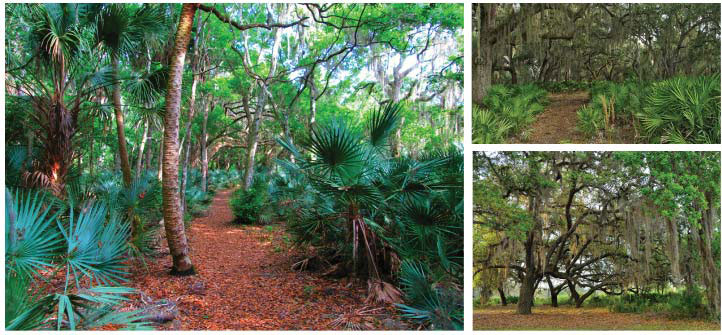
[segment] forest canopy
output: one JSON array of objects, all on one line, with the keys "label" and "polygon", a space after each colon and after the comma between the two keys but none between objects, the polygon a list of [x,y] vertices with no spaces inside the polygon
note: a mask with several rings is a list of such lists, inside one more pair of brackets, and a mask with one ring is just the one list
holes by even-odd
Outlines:
[{"label": "forest canopy", "polygon": [[[551,141],[645,143],[719,143],[720,4],[643,4],[629,3],[607,4],[490,4],[473,5],[473,76],[472,101],[480,110],[474,113],[480,130],[475,130],[475,142],[498,143],[503,140],[544,143]],[[525,129],[545,110],[554,112],[569,106],[569,113],[554,119],[566,133],[567,138],[540,138],[538,132],[545,129]],[[538,99],[540,91],[550,93],[549,99]],[[509,110],[504,110],[497,105],[500,100]],[[546,119],[555,113],[544,113]]]}]

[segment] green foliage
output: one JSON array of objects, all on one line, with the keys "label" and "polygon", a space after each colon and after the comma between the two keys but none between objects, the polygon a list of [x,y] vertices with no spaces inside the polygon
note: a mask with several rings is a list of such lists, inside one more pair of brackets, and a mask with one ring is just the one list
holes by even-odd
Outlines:
[{"label": "green foliage", "polygon": [[678,292],[658,293],[651,292],[636,294],[624,294],[620,296],[613,296],[601,295],[590,298],[588,305],[598,307],[608,307],[611,311],[619,313],[645,313],[650,312],[659,313],[663,313],[674,319],[706,319],[709,315],[704,302],[705,298],[698,287],[694,287],[690,289],[685,288]]},{"label": "green foliage", "polygon": [[257,176],[252,187],[247,190],[240,188],[233,193],[229,201],[232,210],[236,221],[241,224],[267,224],[271,223],[271,217],[269,213],[270,208],[268,203],[269,199],[269,191],[266,180]]},{"label": "green foliage", "polygon": [[367,124],[366,134],[381,134],[381,138],[367,137],[342,122],[319,126],[305,146],[312,156],[305,156],[292,144],[284,140],[277,141],[295,155],[296,162],[277,160],[284,172],[272,185],[296,196],[289,198],[278,197],[275,202],[292,207],[286,214],[287,228],[296,243],[302,246],[313,246],[317,255],[328,261],[375,280],[387,280],[396,274],[388,255],[424,268],[423,276],[434,282],[435,292],[424,299],[407,297],[407,302],[402,309],[407,316],[428,327],[454,329],[461,317],[461,291],[457,285],[462,282],[463,244],[463,155],[457,147],[425,153],[416,158],[406,157],[392,158],[387,148],[378,145],[393,133],[398,117],[395,106],[376,110],[371,120],[390,120]]},{"label": "green foliage", "polygon": [[215,170],[209,171],[208,175],[209,189],[215,190],[216,189],[223,189],[233,187],[238,187],[242,179],[242,175],[238,170],[234,169],[228,170]]},{"label": "green foliage", "polygon": [[471,142],[481,144],[503,143],[508,132],[512,129],[513,125],[509,120],[499,117],[494,113],[486,109],[482,109],[475,105],[472,112],[473,137]]},{"label": "green foliage", "polygon": [[538,82],[537,85],[541,88],[549,92],[557,93],[566,92],[573,92],[588,89],[592,83],[585,81],[576,81],[570,80],[568,81],[556,81]]},{"label": "green foliage", "polygon": [[463,330],[463,297],[456,290],[447,288],[439,283],[429,282],[428,272],[423,263],[416,263],[412,261],[404,261],[401,265],[401,271],[399,277],[407,303],[398,305],[404,316],[419,324],[426,325],[431,329],[448,330]]},{"label": "green foliage", "polygon": [[[112,307],[126,299],[124,295],[135,293],[133,289],[122,287],[105,287],[105,283],[117,283],[125,280],[123,271],[126,251],[129,224],[120,220],[118,214],[108,213],[105,205],[88,203],[84,204],[81,211],[76,211],[72,205],[58,208],[33,192],[25,194],[18,192],[14,194],[6,189],[6,216],[5,227],[6,233],[5,260],[6,330],[25,330],[51,327],[57,329],[86,329],[98,327],[109,323],[125,325],[131,328],[147,328],[147,324],[139,321],[142,316],[138,312],[116,313]],[[38,279],[47,280],[39,271],[65,274],[65,285],[62,292],[54,292],[52,286],[34,287]],[[57,306],[57,320],[47,318],[54,313]],[[68,285],[73,280],[75,287]]]},{"label": "green foliage", "polygon": [[499,85],[492,85],[489,89],[487,95],[484,99],[484,108],[475,105],[472,116],[473,129],[472,138],[473,143],[501,143],[506,138],[519,132],[532,123],[537,115],[544,111],[544,105],[548,103],[546,96],[547,92],[533,84],[528,84],[510,87]]},{"label": "green foliage", "polygon": [[596,108],[592,105],[585,105],[577,111],[578,122],[578,126],[579,130],[583,132],[587,136],[592,137],[598,134],[601,129],[604,129],[605,124],[604,121],[604,116],[601,110]]},{"label": "green foliage", "polygon": [[666,80],[653,84],[646,100],[646,105],[637,115],[641,122],[646,137],[655,142],[668,143],[720,143],[720,78],[718,74],[713,76],[687,77],[679,77]]}]

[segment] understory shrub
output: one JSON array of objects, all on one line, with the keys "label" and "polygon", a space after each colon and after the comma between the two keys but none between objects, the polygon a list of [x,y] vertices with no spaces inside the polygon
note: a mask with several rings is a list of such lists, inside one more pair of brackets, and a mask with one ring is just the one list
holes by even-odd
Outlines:
[{"label": "understory shrub", "polygon": [[209,191],[213,191],[218,189],[222,189],[241,186],[239,185],[242,180],[242,174],[234,168],[233,169],[225,170],[220,169],[214,170],[208,172],[208,187]]},{"label": "understory shrub", "polygon": [[422,324],[427,323],[431,325],[431,329],[454,329],[459,330],[463,329],[463,296],[456,293],[454,289],[446,287],[437,283],[429,282],[427,274],[428,270],[423,263],[411,261],[404,261],[401,265],[400,280],[407,304],[398,304],[403,316]]},{"label": "understory shrub", "polygon": [[593,136],[602,131],[606,132],[612,129],[618,124],[630,123],[638,134],[647,141],[653,143],[720,143],[720,79],[719,74],[711,76],[687,77],[677,77],[656,82],[640,82],[628,81],[621,83],[601,81],[593,83],[589,90],[592,102],[583,110],[578,111],[579,129],[588,136]]},{"label": "understory shrub", "polygon": [[512,129],[512,122],[500,116],[487,109],[482,109],[475,105],[472,112],[473,134],[473,143],[480,143],[484,144],[493,143],[502,143],[505,139],[508,132]]},{"label": "understory shrub", "polygon": [[[141,321],[144,316],[140,311],[119,312],[114,309],[118,303],[127,299],[125,295],[135,293],[134,289],[120,286],[126,279],[125,264],[129,249],[130,222],[120,213],[116,212],[111,205],[101,200],[79,204],[71,203],[60,206],[58,200],[52,200],[36,191],[23,192],[6,190],[5,228],[6,232],[5,255],[5,329],[10,330],[55,329],[92,329],[111,324],[124,326],[128,329],[149,329],[148,324]],[[40,284],[49,273],[58,274],[65,284],[62,288]]]},{"label": "understory shrub", "polygon": [[600,130],[604,129],[604,116],[601,111],[593,106],[589,105],[585,105],[577,111],[578,121],[578,126],[579,130],[587,136],[590,137],[596,136]]},{"label": "understory shrub", "polygon": [[532,83],[511,87],[500,85],[492,85],[489,89],[483,103],[483,107],[475,106],[472,118],[473,128],[473,143],[501,143],[506,138],[522,130],[533,122],[536,116],[544,110],[544,105],[548,103],[546,96],[547,92]]},{"label": "understory shrub", "polygon": [[[277,141],[295,157],[295,162],[277,159],[277,164],[285,173],[271,184],[271,195],[280,190],[294,198],[271,196],[278,207],[286,206],[285,217],[287,229],[295,244],[312,253],[308,259],[321,259],[322,270],[342,275],[351,274],[368,279],[370,300],[398,304],[403,315],[423,328],[440,329],[456,329],[462,324],[463,242],[463,149],[456,147],[423,153],[416,157],[393,157],[389,141],[400,121],[400,105],[388,104],[373,113],[362,130],[341,122],[334,122],[314,128],[306,143],[300,143],[308,153],[303,155],[294,144],[282,139]],[[399,283],[403,294],[392,284]]]},{"label": "understory shrub", "polygon": [[687,318],[694,319],[704,319],[709,317],[709,313],[705,304],[705,299],[703,294],[698,287],[683,289],[677,292],[657,293],[624,294],[620,296],[609,296],[593,297],[590,301],[590,305],[601,306],[606,305],[612,312],[627,313],[644,313],[648,312],[663,313],[672,318],[679,319]]},{"label": "understory shrub", "polygon": [[720,75],[711,76],[689,77],[677,77],[652,84],[645,107],[639,111],[637,115],[641,122],[645,137],[654,142],[665,143],[720,143]]},{"label": "understory shrub", "polygon": [[571,92],[588,89],[591,85],[590,82],[582,81],[576,81],[571,80],[567,81],[560,81],[538,82],[537,84],[539,87],[549,92],[557,93],[566,92]]},{"label": "understory shrub", "polygon": [[229,201],[230,206],[237,222],[241,224],[269,224],[272,220],[269,203],[269,190],[265,178],[258,176],[254,179],[253,186],[247,190],[240,188],[234,191]]}]

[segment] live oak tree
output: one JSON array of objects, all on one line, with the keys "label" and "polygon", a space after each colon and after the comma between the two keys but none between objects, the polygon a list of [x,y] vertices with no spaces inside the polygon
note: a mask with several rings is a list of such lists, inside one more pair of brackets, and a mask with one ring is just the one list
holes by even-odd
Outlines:
[{"label": "live oak tree", "polygon": [[639,294],[655,287],[683,285],[691,289],[699,284],[704,287],[710,316],[719,315],[719,270],[719,251],[715,241],[719,241],[719,155],[715,153],[626,153],[568,152],[554,153],[534,152],[482,153],[475,155],[474,221],[476,238],[474,247],[475,281],[485,290],[503,289],[505,281],[521,286],[517,313],[531,314],[534,293],[541,284],[549,290],[553,306],[557,304],[556,296],[566,289],[577,307],[599,290],[611,296],[628,292]]},{"label": "live oak tree", "polygon": [[473,102],[479,106],[492,82],[520,83],[538,81],[589,80],[608,80],[619,81],[630,78],[640,80],[662,79],[680,75],[712,74],[719,72],[719,53],[714,51],[719,50],[720,12],[717,4],[473,4],[473,30],[472,57],[473,61],[472,88]]}]

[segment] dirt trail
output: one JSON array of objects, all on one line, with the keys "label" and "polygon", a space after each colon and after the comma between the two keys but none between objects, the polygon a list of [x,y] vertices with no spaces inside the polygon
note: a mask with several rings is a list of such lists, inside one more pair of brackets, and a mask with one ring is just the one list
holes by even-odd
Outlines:
[{"label": "dirt trail", "polygon": [[570,306],[562,306],[555,308],[547,305],[534,307],[531,315],[520,315],[515,313],[516,305],[485,307],[474,311],[473,330],[720,330],[720,323],[697,320],[670,320],[661,315],[628,313],[614,313],[605,308],[593,308],[589,307],[577,308]]},{"label": "dirt trail", "polygon": [[[137,268],[129,284],[137,288],[156,300],[165,299],[177,302],[180,313],[175,324],[169,323],[160,329],[207,330],[331,329],[357,325],[381,328],[379,317],[358,316],[358,311],[364,307],[365,284],[347,279],[335,280],[321,277],[309,272],[299,272],[291,270],[291,266],[300,256],[289,250],[290,246],[279,225],[262,227],[254,226],[240,226],[232,223],[233,215],[227,203],[232,191],[224,190],[217,193],[209,210],[209,216],[193,220],[188,233],[191,249],[191,258],[196,268],[197,274],[193,276],[175,277],[168,274],[171,263],[167,251],[158,258],[148,260],[149,271]],[[133,301],[136,308],[141,305],[139,297]],[[388,313],[388,309],[380,309],[375,312]],[[354,322],[350,326],[346,321]]]},{"label": "dirt trail", "polygon": [[545,109],[545,111],[537,116],[535,121],[531,126],[528,139],[514,139],[518,143],[536,143],[547,144],[570,143],[585,143],[589,142],[582,133],[577,130],[577,110],[589,101],[589,94],[585,91],[577,91],[579,92],[559,93],[553,93],[548,95],[550,103]]}]

